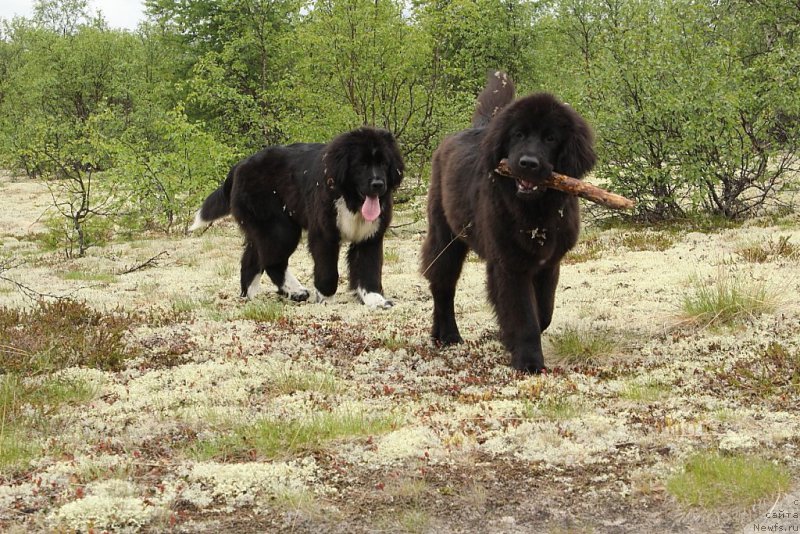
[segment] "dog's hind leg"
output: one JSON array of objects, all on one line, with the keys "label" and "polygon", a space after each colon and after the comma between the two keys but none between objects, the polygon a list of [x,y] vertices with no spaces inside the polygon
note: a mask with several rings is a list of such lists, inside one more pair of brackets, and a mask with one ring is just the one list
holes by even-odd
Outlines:
[{"label": "dog's hind leg", "polygon": [[428,235],[422,249],[422,266],[423,274],[428,280],[434,302],[433,319],[431,334],[434,340],[445,345],[463,342],[456,321],[454,307],[455,291],[468,250],[468,245],[453,236],[443,216],[439,219],[431,215],[429,219],[429,228]]},{"label": "dog's hind leg", "polygon": [[292,274],[288,267],[289,258],[296,249],[300,239],[302,230],[299,225],[287,219],[275,221],[266,228],[259,237],[257,244],[259,259],[264,270],[275,285],[279,294],[287,297],[294,301],[304,301],[308,299],[309,293]]},{"label": "dog's hind leg", "polygon": [[266,272],[269,277],[276,287],[278,293],[296,301],[302,301],[307,299],[309,295],[308,290],[301,285],[288,269],[288,260],[298,245],[302,228],[290,221],[272,221],[268,224],[250,225],[247,234],[247,243],[242,259],[242,295],[251,298],[256,294],[259,288],[259,280],[261,273]]},{"label": "dog's hind leg", "polygon": [[262,271],[259,261],[258,254],[254,245],[247,239],[244,249],[241,260],[240,280],[241,288],[241,296],[250,299],[254,297],[260,290],[260,280]]},{"label": "dog's hind leg", "polygon": [[544,367],[544,362],[541,344],[541,332],[533,288],[530,278],[522,273],[510,272],[499,263],[487,263],[488,293],[496,313],[501,332],[501,337],[512,358],[511,364],[515,369],[528,372],[540,372]]}]

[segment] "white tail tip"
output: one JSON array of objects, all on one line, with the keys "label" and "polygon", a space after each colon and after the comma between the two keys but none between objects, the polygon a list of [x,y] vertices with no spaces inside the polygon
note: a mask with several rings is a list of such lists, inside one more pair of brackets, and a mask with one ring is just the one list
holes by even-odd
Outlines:
[{"label": "white tail tip", "polygon": [[192,224],[188,229],[189,233],[206,227],[211,223],[203,219],[201,215],[201,210],[198,210],[195,214],[194,220]]}]

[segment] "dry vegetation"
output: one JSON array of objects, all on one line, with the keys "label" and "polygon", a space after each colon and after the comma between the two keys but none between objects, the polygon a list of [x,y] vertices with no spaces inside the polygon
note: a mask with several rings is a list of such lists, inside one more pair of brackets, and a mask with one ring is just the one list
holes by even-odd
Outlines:
[{"label": "dry vegetation", "polygon": [[[224,221],[199,237],[169,238],[149,236],[92,250],[86,258],[66,260],[45,248],[37,234],[47,195],[28,181],[0,180],[0,240],[3,244],[0,301],[0,531],[345,532],[475,532],[475,524],[484,532],[729,532],[767,523],[764,513],[771,508],[799,514],[800,446],[800,267],[797,260],[800,222],[795,214],[777,222],[699,232],[691,228],[652,230],[590,227],[563,270],[553,325],[546,335],[547,375],[520,375],[509,369],[484,292],[483,265],[470,260],[460,283],[456,306],[466,344],[441,351],[428,341],[430,301],[416,262],[424,225],[413,218],[419,207],[399,213],[402,226],[388,236],[384,286],[397,304],[391,310],[369,311],[343,290],[327,305],[289,303],[268,292],[248,304],[237,298],[240,239],[233,224]],[[312,266],[303,250],[293,258],[293,271],[309,285]],[[157,256],[148,268],[120,274]],[[779,518],[768,523],[796,524],[798,519]],[[32,291],[63,298],[36,298]]]}]

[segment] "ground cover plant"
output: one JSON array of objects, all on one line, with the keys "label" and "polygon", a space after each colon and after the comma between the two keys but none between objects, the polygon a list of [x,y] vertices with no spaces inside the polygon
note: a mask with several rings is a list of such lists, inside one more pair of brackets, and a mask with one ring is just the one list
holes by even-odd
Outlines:
[{"label": "ground cover plant", "polygon": [[[800,137],[799,19],[796,1],[402,0],[152,0],[145,2],[146,21],[134,30],[113,29],[87,0],[35,0],[33,15],[0,22],[0,170],[0,233],[0,532],[271,532],[282,533],[467,532],[508,533],[741,532],[789,530],[800,499],[800,360],[800,220],[796,212]],[[488,68],[507,70],[522,93],[549,90],[588,120],[595,133],[598,164],[586,179],[637,200],[635,212],[623,214],[584,204],[579,244],[562,261],[553,322],[543,339],[546,372],[532,377],[510,370],[485,293],[485,267],[473,253],[466,257],[455,306],[465,344],[445,349],[430,343],[430,294],[419,272],[433,150],[445,136],[467,127]],[[390,130],[397,138],[407,168],[385,244],[383,287],[392,309],[368,310],[342,286],[326,305],[289,303],[268,290],[247,303],[237,298],[241,237],[233,221],[221,220],[199,236],[186,236],[194,212],[238,159],[267,145],[322,141],[363,124]],[[292,259],[292,273],[309,288],[314,270],[304,242]]]},{"label": "ground cover plant", "polygon": [[732,456],[704,453],[699,453],[686,461],[682,471],[668,480],[667,488],[678,500],[687,504],[706,507],[719,507],[735,502],[747,505],[768,497],[778,495],[788,489],[790,480],[781,466],[757,457],[741,455]]},{"label": "ground cover plant", "polygon": [[[588,224],[585,243],[601,243],[594,255],[563,265],[553,324],[545,338],[546,374],[531,376],[510,369],[485,294],[483,264],[466,262],[457,301],[465,344],[443,350],[429,341],[431,302],[417,270],[423,223],[412,210],[400,213],[386,245],[397,257],[384,265],[384,288],[396,305],[388,310],[368,310],[342,287],[327,305],[291,303],[268,291],[249,302],[239,299],[236,264],[242,245],[234,223],[224,220],[200,236],[183,237],[155,234],[90,249],[84,257],[69,259],[36,240],[20,239],[17,213],[31,213],[26,232],[39,232],[35,206],[46,206],[46,189],[5,177],[1,183],[0,240],[17,257],[0,272],[0,526],[4,531],[103,530],[198,532],[229,530],[248,532],[467,532],[482,523],[491,532],[637,532],[641,530],[726,532],[754,524],[774,505],[790,509],[798,484],[800,327],[796,306],[800,287],[789,281],[771,307],[737,314],[731,324],[685,321],[680,306],[703,287],[717,295],[722,274],[737,273],[744,288],[758,288],[760,280],[798,280],[800,266],[778,259],[755,263],[737,253],[743,243],[768,243],[773,235],[799,237],[798,220],[677,232],[672,228],[629,229]],[[299,250],[293,270],[300,281],[312,279],[312,259]],[[633,233],[649,236],[643,240],[622,240]]]}]

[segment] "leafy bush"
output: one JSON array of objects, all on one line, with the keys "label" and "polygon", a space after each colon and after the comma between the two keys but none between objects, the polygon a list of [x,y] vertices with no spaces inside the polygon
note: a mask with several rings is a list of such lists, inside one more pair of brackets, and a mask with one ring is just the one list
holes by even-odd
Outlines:
[{"label": "leafy bush", "polygon": [[[108,149],[114,156],[115,164],[108,177],[117,187],[115,213],[123,228],[130,232],[149,229],[170,232],[176,229],[184,232],[193,219],[192,215],[199,207],[207,194],[218,187],[227,174],[233,157],[233,151],[199,126],[190,122],[181,106],[174,110],[162,113],[151,112],[134,114],[129,122],[117,134],[112,130],[106,138]],[[119,118],[109,117],[112,123]]]},{"label": "leafy bush", "polygon": [[596,174],[620,192],[637,201],[637,216],[651,220],[683,217],[687,211],[706,210],[732,219],[754,215],[787,188],[797,168],[800,130],[797,120],[800,104],[793,95],[800,89],[796,77],[787,76],[787,65],[800,66],[800,54],[786,52],[792,33],[774,25],[777,7],[744,2],[710,3],[671,0],[611,4],[597,1],[563,2],[550,30],[577,37],[566,42],[569,50],[560,52],[562,62],[586,88],[574,90],[580,110],[587,113],[597,130],[601,163]]},{"label": "leafy bush", "polygon": [[57,246],[76,256],[108,236],[107,218],[134,232],[150,229],[169,232],[184,229],[197,202],[217,185],[235,158],[256,151],[264,144],[324,141],[345,130],[364,124],[390,128],[398,138],[412,179],[405,182],[406,191],[423,192],[428,179],[430,155],[444,136],[466,127],[487,70],[501,68],[512,73],[521,94],[542,89],[554,92],[588,118],[597,133],[600,159],[596,177],[637,201],[638,219],[670,219],[707,211],[732,220],[751,216],[778,202],[794,177],[800,155],[800,57],[795,41],[800,25],[794,4],[778,0],[717,2],[681,0],[528,2],[521,0],[318,1],[244,2],[185,2],[162,0],[146,3],[152,21],[135,32],[111,31],[101,19],[90,19],[80,3],[49,1],[47,15],[34,20],[16,19],[2,28],[0,48],[0,161],[48,182],[54,193],[53,206],[63,220],[57,227]]}]

